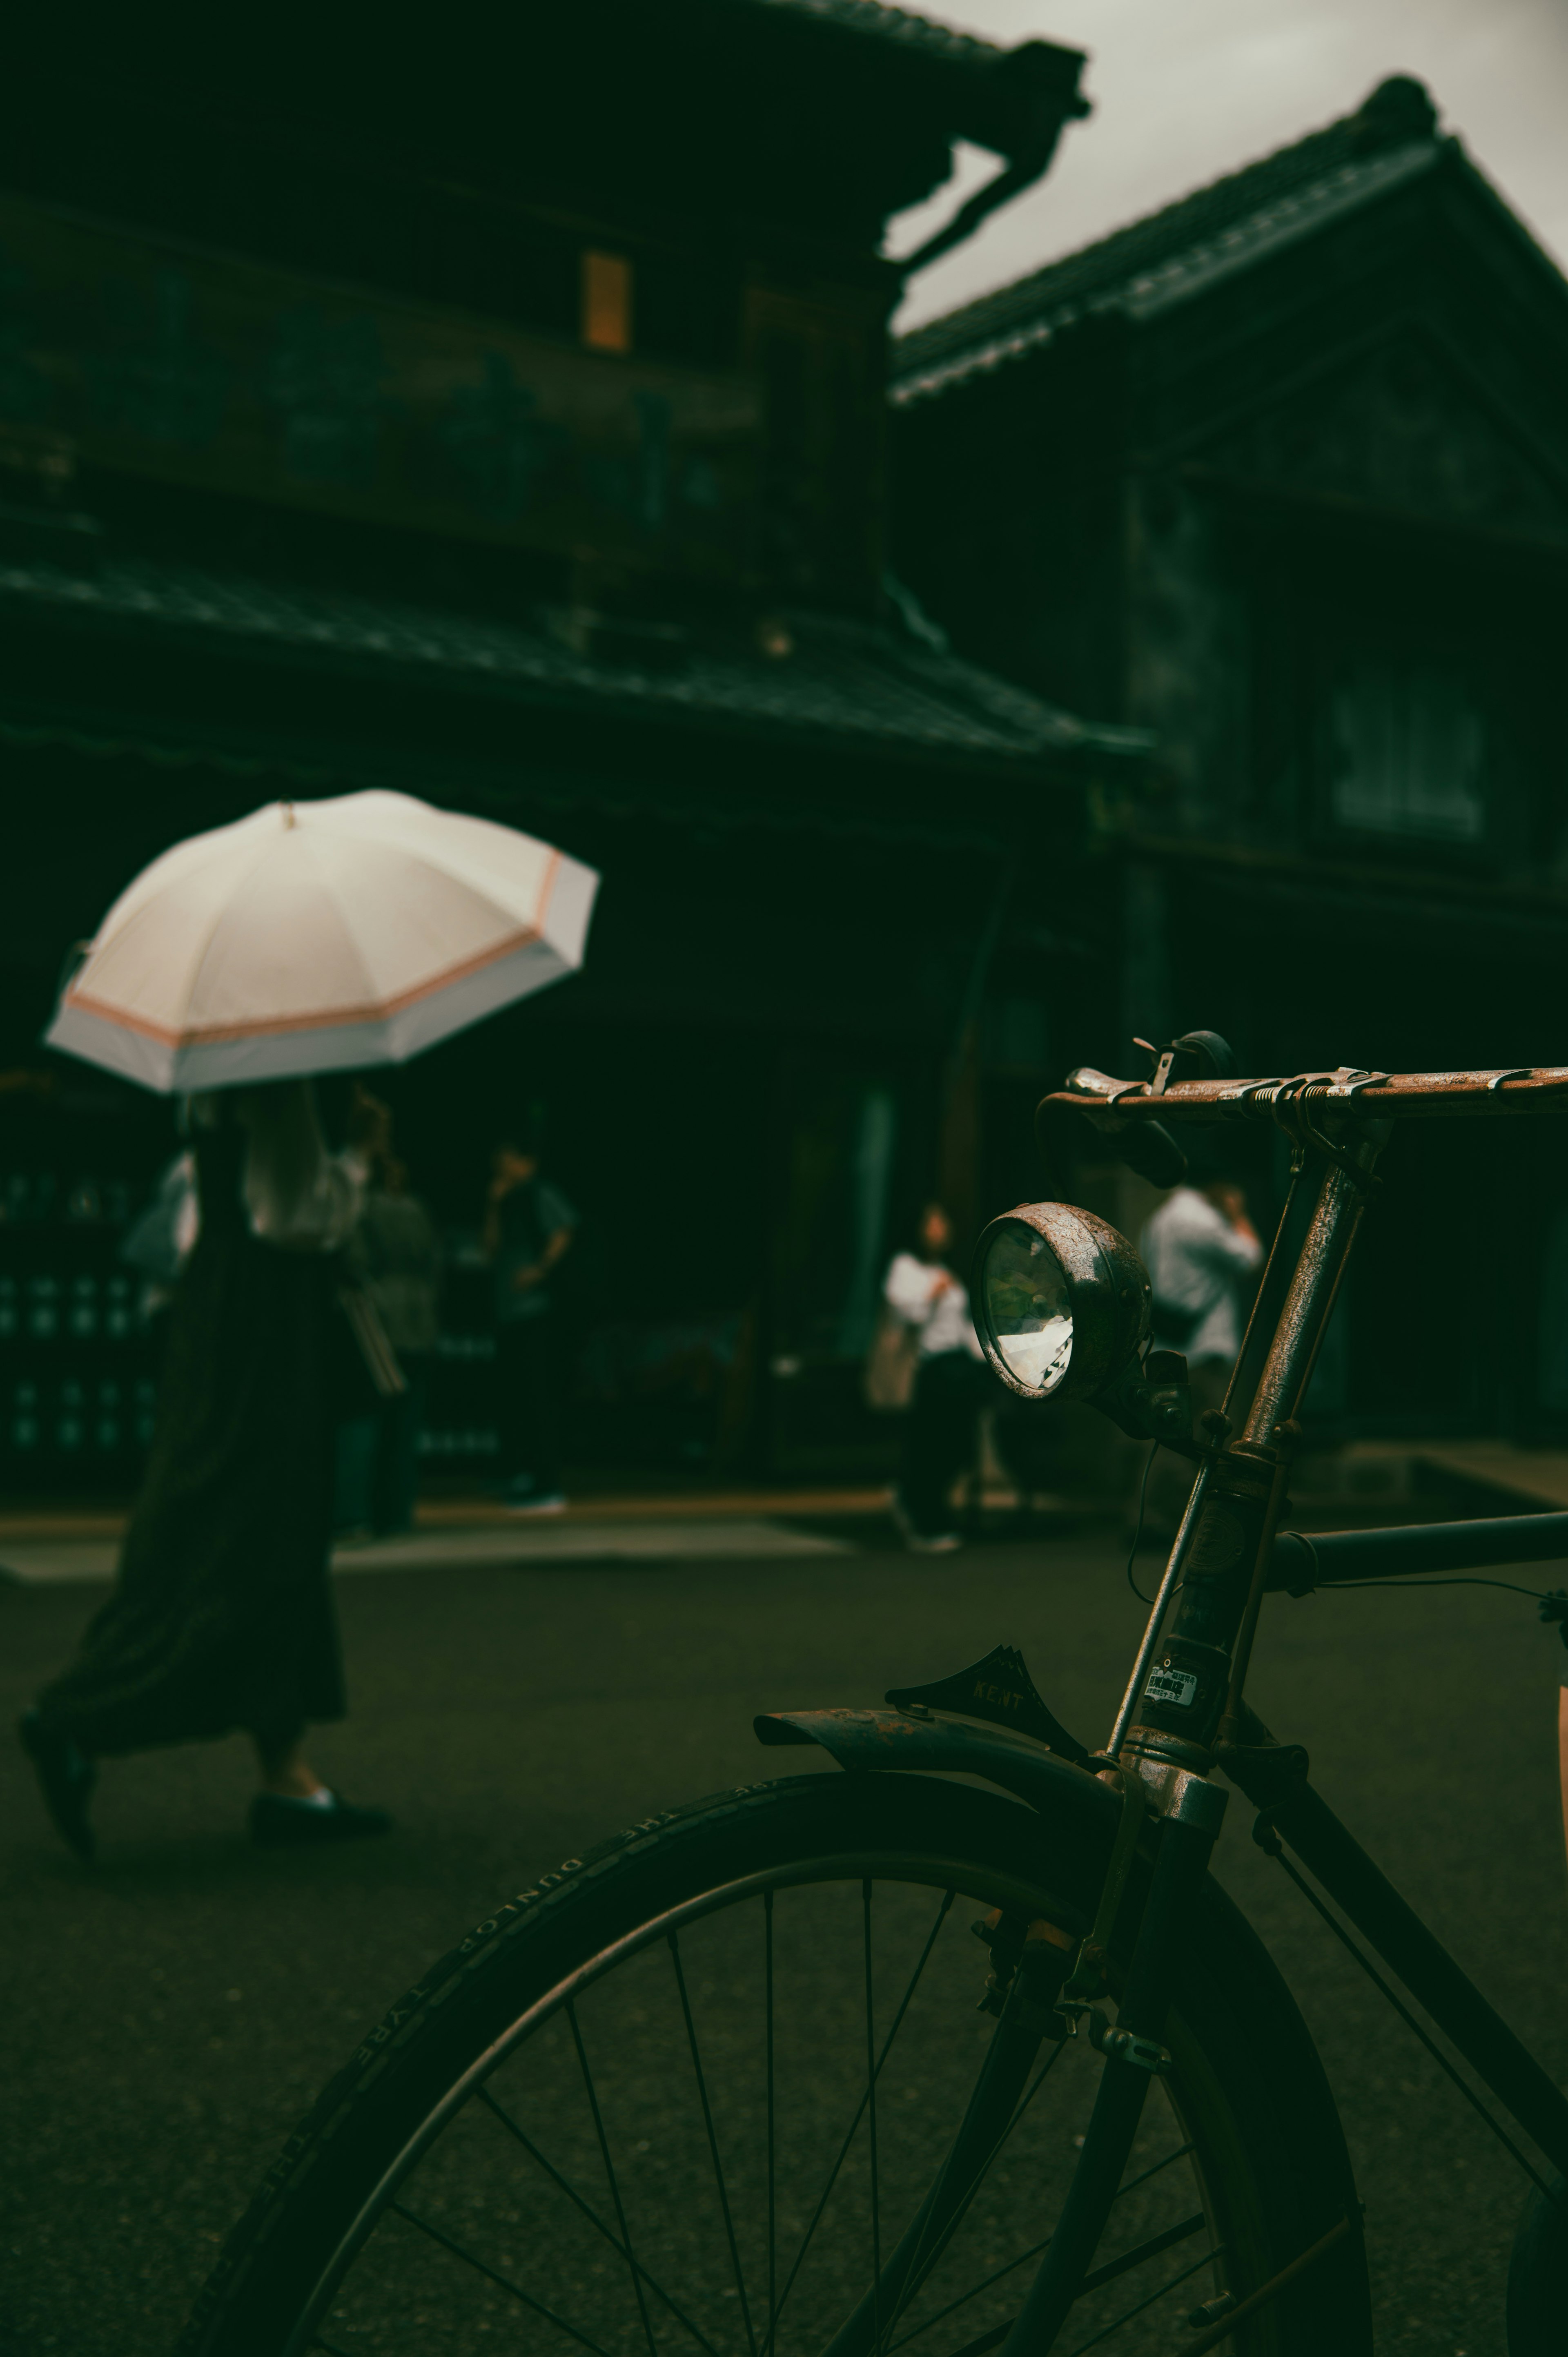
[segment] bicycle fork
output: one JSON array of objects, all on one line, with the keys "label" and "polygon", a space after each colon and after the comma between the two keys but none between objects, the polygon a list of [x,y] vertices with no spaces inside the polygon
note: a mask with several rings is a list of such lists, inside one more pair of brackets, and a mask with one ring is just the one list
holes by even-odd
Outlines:
[{"label": "bicycle fork", "polygon": [[[1226,1423],[1194,1487],[1112,1738],[1122,1777],[1140,1781],[1139,1802],[1155,1802],[1154,1864],[1114,2028],[1095,2033],[1105,2063],[1083,2146],[1056,2229],[1017,2317],[995,2340],[1003,2357],[1046,2357],[1084,2286],[1127,2165],[1151,2079],[1166,2062],[1162,2040],[1190,1919],[1224,1814],[1228,1794],[1207,1781],[1218,1739],[1233,1749],[1251,1645],[1295,1429],[1294,1422],[1358,1227],[1385,1125],[1374,1125],[1345,1154],[1332,1145],[1309,1227],[1239,1440],[1225,1446]],[[914,2221],[874,2286],[829,2345],[823,2357],[875,2357],[963,2211],[1015,2105],[1047,2028],[1028,2029],[1024,2010],[1005,2036],[1024,1977],[1020,1973],[957,2138]],[[1111,1921],[1102,1921],[1085,1943],[1067,2000],[1076,1998],[1110,1946]],[[1101,1906],[1113,1911],[1129,1854],[1114,1857]],[[1170,1636],[1159,1633],[1180,1572],[1183,1602]],[[1129,1853],[1137,1817],[1125,1808],[1120,1853]]]},{"label": "bicycle fork", "polygon": [[[1005,2357],[1047,2350],[1081,2288],[1123,2175],[1150,2080],[1164,2061],[1162,2038],[1190,1903],[1202,1883],[1229,1796],[1197,1776],[1187,1776],[1155,1832],[1155,1861],[1115,2027],[1095,2040],[1105,2059],[1103,2074],[1066,2204],[1024,2308],[1006,2334]],[[874,2357],[943,2252],[1016,2111],[1043,2043],[1069,2034],[1063,1986],[1080,1949],[1031,1937],[1022,1944],[996,2029],[957,2135],[922,2203],[874,2283],[823,2350],[822,2357]]]},{"label": "bicycle fork", "polygon": [[1033,2284],[1002,2348],[1002,2357],[1036,2357],[1052,2345],[1083,2284],[1122,2179],[1152,2076],[1164,2065],[1162,2039],[1190,1910],[1206,1874],[1229,1796],[1197,1776],[1185,1779],[1171,1810],[1157,1825],[1153,1875],[1113,2030],[1101,2043],[1106,2060],[1082,2150],[1059,2220]]},{"label": "bicycle fork", "polygon": [[[1335,1149],[1319,1188],[1304,1245],[1238,1442],[1219,1448],[1193,1492],[1113,1738],[1125,1773],[1142,1776],[1161,1807],[1153,1878],[1132,1956],[1117,2028],[1102,2040],[1107,2058],[1080,2161],[1041,2267],[1002,2347],[1002,2357],[1040,2357],[1050,2349],[1084,2281],[1130,2155],[1151,2075],[1162,2063],[1161,2040],[1194,1899],[1207,1871],[1228,1796],[1207,1780],[1218,1739],[1234,1738],[1270,1547],[1280,1511],[1300,1404],[1360,1220],[1370,1173],[1387,1129],[1380,1124],[1345,1155]],[[1170,1637],[1156,1642],[1178,1560],[1183,1571],[1182,1605]],[[1161,1666],[1144,1679],[1157,1650]]]},{"label": "bicycle fork", "polygon": [[881,2348],[900,2313],[935,2266],[1015,2113],[1039,2050],[1046,2039],[1063,2040],[1068,2024],[1055,2007],[1073,1956],[1073,1948],[1030,1937],[1022,1946],[996,2028],[956,2137],[922,2203],[872,2287],[828,2344],[822,2357],[868,2357]]}]

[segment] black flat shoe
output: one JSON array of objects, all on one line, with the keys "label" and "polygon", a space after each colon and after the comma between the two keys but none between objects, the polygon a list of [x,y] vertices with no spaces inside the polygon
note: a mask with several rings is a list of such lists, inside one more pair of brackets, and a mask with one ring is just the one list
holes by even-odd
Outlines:
[{"label": "black flat shoe", "polygon": [[335,1794],[329,1805],[323,1806],[267,1793],[259,1793],[251,1803],[248,1824],[252,1841],[263,1846],[313,1846],[360,1839],[384,1835],[392,1828],[390,1813],[379,1808],[353,1805]]},{"label": "black flat shoe", "polygon": [[89,1862],[95,1857],[95,1836],[88,1816],[88,1805],[96,1780],[96,1765],[64,1731],[50,1725],[35,1707],[27,1710],[18,1724],[18,1736],[35,1768],[45,1804],[58,1831],[78,1857]]}]

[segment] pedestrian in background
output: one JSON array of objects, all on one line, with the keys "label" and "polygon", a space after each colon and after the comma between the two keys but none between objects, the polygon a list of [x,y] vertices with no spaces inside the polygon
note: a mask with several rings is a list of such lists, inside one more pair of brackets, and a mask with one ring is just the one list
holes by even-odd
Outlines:
[{"label": "pedestrian in background", "polygon": [[483,1232],[483,1246],[492,1267],[496,1347],[496,1394],[505,1496],[514,1512],[548,1515],[564,1511],[555,1333],[552,1309],[552,1275],[574,1240],[578,1216],[567,1199],[542,1176],[538,1150],[515,1137],[501,1140],[495,1151]]},{"label": "pedestrian in background", "polygon": [[891,1501],[892,1515],[908,1548],[919,1553],[950,1553],[962,1543],[953,1525],[949,1496],[958,1473],[973,1464],[978,1440],[978,1421],[987,1385],[983,1355],[971,1317],[966,1288],[945,1261],[953,1241],[952,1222],[941,1204],[927,1203],[918,1223],[914,1249],[896,1255],[883,1284],[885,1307],[916,1338],[913,1393],[906,1416],[898,1478]]},{"label": "pedestrian in background", "polygon": [[[1153,1347],[1185,1354],[1195,1415],[1221,1406],[1244,1330],[1244,1305],[1264,1254],[1240,1185],[1227,1173],[1200,1185],[1184,1184],[1172,1190],[1144,1228],[1139,1249],[1150,1278]],[[1194,1478],[1187,1460],[1163,1451],[1152,1465],[1146,1494],[1146,1517],[1156,1533],[1174,1532]]]},{"label": "pedestrian in background", "polygon": [[438,1232],[424,1203],[410,1190],[406,1168],[394,1150],[391,1111],[359,1083],[351,1114],[368,1164],[368,1178],[359,1219],[345,1251],[349,1271],[371,1299],[405,1381],[402,1392],[371,1394],[359,1414],[345,1420],[338,1434],[336,1528],[341,1537],[382,1537],[413,1528],[418,1481],[418,1460],[430,1369],[438,1336],[441,1254]]},{"label": "pedestrian in background", "polygon": [[342,1718],[347,1705],[328,1567],[336,1426],[345,1351],[355,1348],[342,1304],[341,1246],[355,1223],[367,1169],[361,1155],[326,1152],[310,1082],[291,1081],[193,1099],[192,1136],[199,1212],[198,1235],[175,1292],[148,1474],[124,1537],[114,1591],[89,1626],[73,1663],[41,1692],[20,1730],[57,1827],[81,1857],[94,1854],[89,1804],[100,1758],[246,1731],[255,1745],[262,1782],[249,1816],[252,1838],[264,1845],[331,1842],[384,1832],[384,1812],[352,1806],[321,1782],[303,1753],[306,1724]]}]

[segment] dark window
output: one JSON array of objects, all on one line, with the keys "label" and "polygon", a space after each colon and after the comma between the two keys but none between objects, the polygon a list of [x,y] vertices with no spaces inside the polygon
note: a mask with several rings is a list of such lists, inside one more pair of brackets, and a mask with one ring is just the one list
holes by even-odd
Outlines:
[{"label": "dark window", "polygon": [[1328,811],[1336,827],[1359,833],[1458,843],[1478,842],[1487,831],[1487,724],[1480,698],[1462,666],[1430,654],[1366,651],[1344,659],[1333,681],[1329,699]]}]

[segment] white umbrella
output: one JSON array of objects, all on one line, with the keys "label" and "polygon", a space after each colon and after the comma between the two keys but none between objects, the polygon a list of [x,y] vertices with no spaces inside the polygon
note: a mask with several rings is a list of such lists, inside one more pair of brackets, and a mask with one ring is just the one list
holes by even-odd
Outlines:
[{"label": "white umbrella", "polygon": [[177,844],[149,866],[115,902],[66,988],[47,1035],[48,1042],[161,1092],[206,1090],[315,1072],[399,1062],[579,967],[598,880],[596,872],[538,840],[498,823],[438,810],[400,792],[365,791],[318,802],[270,805],[236,823]]}]

